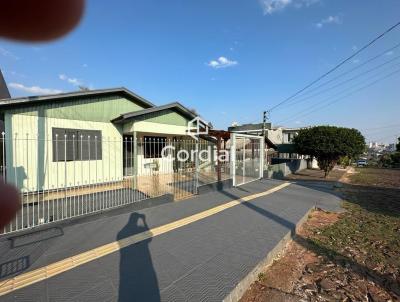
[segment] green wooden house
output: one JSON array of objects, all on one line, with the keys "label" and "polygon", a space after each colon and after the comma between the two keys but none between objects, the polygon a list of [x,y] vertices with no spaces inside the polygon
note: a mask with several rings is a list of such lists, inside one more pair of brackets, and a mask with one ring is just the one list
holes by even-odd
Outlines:
[{"label": "green wooden house", "polygon": [[[162,106],[157,106],[125,88],[82,91],[51,95],[0,99],[1,149],[1,172],[7,181],[28,192],[73,187],[79,184],[95,184],[118,179],[135,174],[146,174],[148,170],[155,169],[154,165],[155,159],[159,160],[162,143],[168,140],[187,136],[187,123],[195,117],[194,113],[178,103],[173,103]],[[146,145],[132,142],[142,142],[147,140],[154,143]]]}]

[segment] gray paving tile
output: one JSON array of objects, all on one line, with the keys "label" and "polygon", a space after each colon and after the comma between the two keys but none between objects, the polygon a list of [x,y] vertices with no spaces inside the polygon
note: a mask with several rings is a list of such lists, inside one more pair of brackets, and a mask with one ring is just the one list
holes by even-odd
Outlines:
[{"label": "gray paving tile", "polygon": [[[13,293],[1,298],[1,301],[31,301],[32,297],[37,301],[167,301],[221,301],[235,286],[244,277],[250,272],[316,202],[332,208],[338,207],[339,201],[336,196],[326,192],[299,185],[292,185],[275,193],[232,208],[167,233],[125,248],[118,252],[111,254],[62,274]],[[182,202],[164,205],[131,213],[108,217],[82,224],[65,227],[63,236],[11,250],[4,242],[0,240],[0,250],[5,252],[0,258],[3,263],[28,256],[33,260],[28,269],[53,262],[73,254],[191,215],[242,196],[264,191],[280,183],[279,181],[262,180],[237,188],[230,189],[224,192],[212,192]]]},{"label": "gray paving tile", "polygon": [[110,281],[104,281],[99,283],[93,287],[81,293],[69,300],[69,302],[91,302],[112,301],[116,301],[118,296],[116,291],[114,287]]}]

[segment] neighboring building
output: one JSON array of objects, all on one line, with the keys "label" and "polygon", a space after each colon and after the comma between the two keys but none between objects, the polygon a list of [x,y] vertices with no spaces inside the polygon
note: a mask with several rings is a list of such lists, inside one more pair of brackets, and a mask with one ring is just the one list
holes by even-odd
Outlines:
[{"label": "neighboring building", "polygon": [[390,152],[395,152],[396,150],[396,144],[394,143],[392,143],[387,146],[387,151]]},{"label": "neighboring building", "polygon": [[[270,152],[272,155],[272,157],[283,158],[300,158],[300,156],[295,153],[294,147],[292,143],[294,137],[297,135],[300,128],[271,127],[271,123],[265,123],[265,132],[267,143],[267,145],[269,141],[270,148],[274,148],[276,150],[274,152]],[[248,124],[237,126],[233,126],[228,128],[229,131],[239,133],[255,135],[262,135],[263,131],[263,123],[257,124]]]},{"label": "neighboring building", "polygon": [[[228,128],[228,131],[234,133],[246,134],[250,135],[261,136],[263,135],[263,130],[264,124],[262,123],[258,123],[260,124],[249,124],[239,125],[235,124]],[[271,162],[271,158],[275,157],[278,149],[277,145],[266,135],[265,138],[265,148],[266,146],[265,154],[266,158],[265,159],[265,164],[270,164]],[[267,133],[271,127],[271,123],[266,123],[265,126],[265,132]]]},{"label": "neighboring building", "polygon": [[294,137],[298,134],[300,128],[287,128],[279,126],[277,127],[273,127],[267,131],[267,136],[271,141],[277,145],[278,157],[281,158],[294,158],[296,159],[302,157],[295,153],[293,142]]},{"label": "neighboring building", "polygon": [[[162,106],[155,105],[125,88],[110,89],[82,91],[52,95],[1,99],[0,104],[0,117],[3,135],[1,164],[5,178],[26,191],[30,191],[71,187],[75,184],[90,184],[120,179],[133,174],[145,174],[152,169],[156,169],[159,164],[161,148],[167,139],[176,140],[187,136],[187,123],[196,116],[193,112],[178,103],[173,103]],[[136,140],[139,144],[131,144],[132,140]],[[145,140],[152,143],[144,144]]]}]

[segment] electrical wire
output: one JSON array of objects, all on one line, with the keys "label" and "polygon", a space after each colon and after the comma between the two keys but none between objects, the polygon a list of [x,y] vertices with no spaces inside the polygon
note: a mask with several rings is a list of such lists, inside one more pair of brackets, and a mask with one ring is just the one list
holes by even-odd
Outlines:
[{"label": "electrical wire", "polygon": [[[300,112],[307,112],[307,113],[304,114],[299,116],[297,114],[284,120],[277,122],[281,123],[304,117],[309,115],[315,112],[325,108],[333,104],[358,92],[368,88],[400,72],[400,69],[398,69],[393,72],[372,82],[353,91],[339,98],[332,101],[309,112],[306,111],[311,108],[309,108]],[[326,99],[323,103],[327,101]]]},{"label": "electrical wire", "polygon": [[[295,98],[290,101],[287,105],[292,105],[297,98],[297,97],[301,97],[309,94],[312,92],[316,91],[320,88],[325,86],[330,83],[331,83],[340,78],[366,65],[383,56],[400,47],[400,43],[399,43],[394,46],[374,56],[362,63],[361,63],[347,71],[342,73],[335,77],[319,85],[314,88],[307,91],[299,95]],[[399,55],[398,57],[395,58],[399,58]]]},{"label": "electrical wire", "polygon": [[371,46],[390,32],[400,25],[400,21],[395,24],[376,37],[357,51],[353,54],[348,57],[332,68],[327,72],[322,75],[292,95],[275,105],[268,110],[270,112],[276,108],[282,105],[295,97],[310,87],[336,70],[355,57],[359,54],[366,49]]},{"label": "electrical wire", "polygon": [[[302,102],[307,101],[326,92],[331,91],[331,90],[341,86],[347,84],[352,81],[357,79],[374,71],[377,70],[382,67],[387,65],[387,64],[391,63],[399,58],[400,58],[400,56],[397,56],[391,60],[387,61],[372,68],[364,72],[360,73],[356,75],[351,78],[345,80],[314,94],[308,97],[298,100],[295,104],[293,103],[286,104],[289,106],[302,103]],[[396,64],[392,66],[389,67],[391,68],[396,66],[400,64]]]}]

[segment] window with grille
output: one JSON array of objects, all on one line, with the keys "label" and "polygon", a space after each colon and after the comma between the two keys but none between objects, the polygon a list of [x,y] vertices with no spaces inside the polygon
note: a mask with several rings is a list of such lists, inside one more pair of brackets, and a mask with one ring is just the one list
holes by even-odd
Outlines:
[{"label": "window with grille", "polygon": [[84,130],[76,129],[56,128],[52,128],[53,162],[66,161],[71,161],[102,160],[102,138],[100,130]]}]

